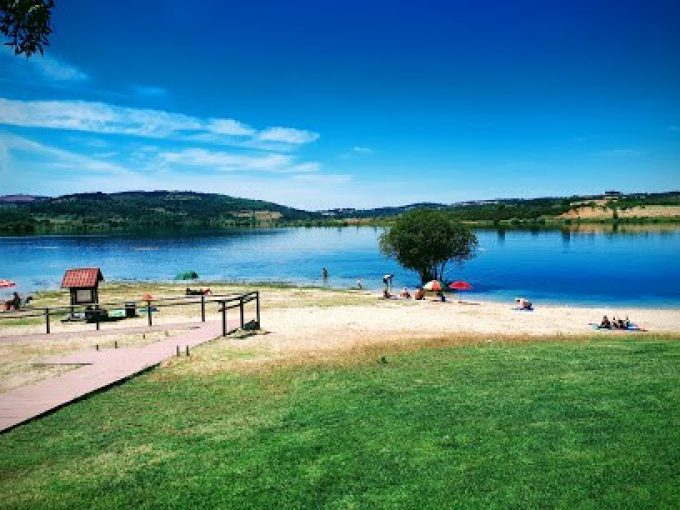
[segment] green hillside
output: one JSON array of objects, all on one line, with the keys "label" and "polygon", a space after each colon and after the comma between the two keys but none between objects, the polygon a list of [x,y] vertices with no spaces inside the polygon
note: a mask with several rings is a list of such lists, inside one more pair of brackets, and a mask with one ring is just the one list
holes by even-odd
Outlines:
[{"label": "green hillside", "polygon": [[[595,195],[522,199],[517,198],[461,202],[452,204],[434,203],[422,203],[396,207],[387,207],[371,209],[344,209],[327,211],[325,216],[341,220],[357,219],[361,222],[390,223],[393,219],[407,211],[417,208],[434,208],[448,211],[460,221],[484,225],[506,226],[544,224],[567,224],[573,222],[572,218],[561,216],[589,203],[598,203],[600,208],[610,210],[610,216],[620,222],[642,223],[649,222],[676,221],[677,210],[670,209],[680,206],[680,192],[666,192],[664,193],[646,193],[624,194],[613,196]],[[668,209],[668,217],[660,216],[656,218],[627,218],[615,216],[611,211],[623,211],[651,206],[662,206]],[[584,218],[577,221],[586,221],[600,222],[602,219],[590,220]]]},{"label": "green hillside", "polygon": [[0,233],[32,233],[122,231],[141,229],[185,228],[190,227],[219,228],[238,226],[261,226],[310,221],[318,218],[318,214],[299,210],[264,201],[252,200],[217,194],[163,191],[143,192],[132,191],[112,194],[98,193],[75,194],[31,202],[16,202],[4,205],[0,217]]},{"label": "green hillside", "polygon": [[[54,198],[19,195],[0,196],[0,234],[71,233],[105,232],[191,228],[224,228],[244,226],[261,227],[292,225],[309,225],[388,224],[404,212],[417,208],[433,208],[446,210],[461,221],[480,226],[510,227],[557,226],[578,222],[658,223],[680,221],[680,192],[623,194],[611,197],[600,195],[471,201],[451,204],[425,203],[362,210],[347,208],[315,212],[299,210],[270,202],[234,197],[226,195],[178,191],[131,191],[118,193],[81,193]],[[578,216],[578,209],[592,206],[608,213],[600,217]],[[638,218],[633,211],[659,205],[654,216],[641,214]]]}]

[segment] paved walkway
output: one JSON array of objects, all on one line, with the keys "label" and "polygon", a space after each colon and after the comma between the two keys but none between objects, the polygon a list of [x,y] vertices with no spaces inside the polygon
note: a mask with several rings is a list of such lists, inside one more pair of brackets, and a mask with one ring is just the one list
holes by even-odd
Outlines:
[{"label": "paved walkway", "polygon": [[[25,422],[61,407],[88,394],[124,380],[151,367],[158,365],[164,360],[176,355],[176,349],[179,345],[183,355],[186,346],[192,347],[222,336],[221,321],[210,321],[184,333],[145,346],[102,350],[98,351],[91,349],[75,353],[59,358],[47,359],[45,363],[84,365],[58,377],[15,389],[0,395],[0,432],[5,431]],[[238,321],[229,321],[228,330],[238,328]]]}]

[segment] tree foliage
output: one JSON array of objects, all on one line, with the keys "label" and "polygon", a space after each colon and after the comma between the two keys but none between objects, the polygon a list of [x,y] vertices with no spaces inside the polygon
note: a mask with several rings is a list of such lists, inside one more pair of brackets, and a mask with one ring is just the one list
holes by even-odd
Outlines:
[{"label": "tree foliage", "polygon": [[5,45],[12,46],[16,55],[24,54],[28,57],[37,52],[43,54],[45,46],[49,45],[48,37],[52,32],[50,20],[54,4],[54,0],[0,0],[0,30],[8,40]]},{"label": "tree foliage", "polygon": [[459,265],[473,257],[478,243],[475,234],[446,211],[426,209],[418,209],[409,212],[400,217],[393,226],[380,236],[380,248],[385,255],[395,258],[400,265],[417,272],[423,282],[433,279],[444,279],[446,267],[451,261]]}]

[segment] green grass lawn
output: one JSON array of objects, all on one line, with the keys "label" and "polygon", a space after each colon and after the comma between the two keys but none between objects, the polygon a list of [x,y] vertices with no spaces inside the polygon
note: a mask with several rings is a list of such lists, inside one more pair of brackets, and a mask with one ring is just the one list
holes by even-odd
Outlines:
[{"label": "green grass lawn", "polygon": [[579,341],[540,341],[518,344],[497,342],[463,346],[432,346],[400,352],[391,348],[306,364],[277,364],[264,368],[189,376],[182,365],[201,361],[182,359],[0,436],[0,508],[440,508],[445,507],[678,508],[680,502],[680,343],[677,339],[627,336]]}]

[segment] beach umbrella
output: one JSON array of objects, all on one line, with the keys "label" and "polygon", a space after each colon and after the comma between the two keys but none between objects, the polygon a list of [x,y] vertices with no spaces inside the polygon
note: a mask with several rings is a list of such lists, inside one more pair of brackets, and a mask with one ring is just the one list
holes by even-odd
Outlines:
[{"label": "beach umbrella", "polygon": [[13,281],[5,279],[0,279],[0,288],[8,288],[16,286],[16,283]]},{"label": "beach umbrella", "polygon": [[448,285],[448,288],[453,290],[460,291],[465,291],[470,290],[472,289],[472,285],[467,282],[463,281],[454,281]]},{"label": "beach umbrella", "polygon": [[195,271],[191,270],[187,270],[185,271],[180,272],[175,276],[175,280],[191,280],[199,278],[199,276]]},{"label": "beach umbrella", "polygon": [[442,286],[440,282],[436,280],[434,280],[427,282],[423,287],[424,290],[438,292],[442,290]]},{"label": "beach umbrella", "polygon": [[147,293],[148,294],[144,294],[141,298],[141,300],[146,301],[150,301],[154,299],[154,298],[151,294]]}]

